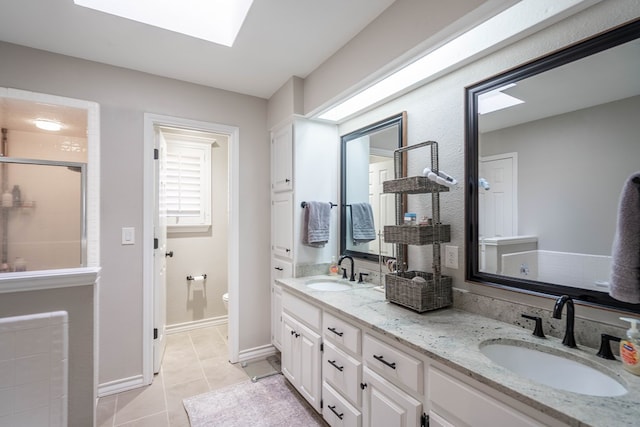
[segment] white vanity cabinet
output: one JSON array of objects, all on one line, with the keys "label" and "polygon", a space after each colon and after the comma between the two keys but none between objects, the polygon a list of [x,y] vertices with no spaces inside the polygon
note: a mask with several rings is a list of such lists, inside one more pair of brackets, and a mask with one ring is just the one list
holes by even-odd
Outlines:
[{"label": "white vanity cabinet", "polygon": [[[561,426],[565,425],[553,419],[546,419],[542,422],[536,420],[495,398],[490,395],[507,399],[507,397],[496,391],[484,392],[470,384],[473,380],[467,378],[463,381],[455,377],[452,372],[447,372],[449,368],[430,366],[428,374],[428,378],[429,426],[465,426],[470,425],[482,427],[498,426],[521,427],[538,427],[554,425]],[[527,408],[520,404],[525,411]],[[538,414],[541,418],[544,414]]]},{"label": "white vanity cabinet", "polygon": [[323,314],[323,334],[324,346],[322,367],[323,387],[323,416],[327,423],[333,427],[339,426],[348,427],[362,427],[362,394],[361,329],[333,314],[326,311]]},{"label": "white vanity cabinet", "polygon": [[282,330],[281,353],[281,365],[282,373],[310,404],[316,411],[321,412],[321,347],[322,341],[320,333],[321,323],[321,309],[286,292],[282,293]]}]

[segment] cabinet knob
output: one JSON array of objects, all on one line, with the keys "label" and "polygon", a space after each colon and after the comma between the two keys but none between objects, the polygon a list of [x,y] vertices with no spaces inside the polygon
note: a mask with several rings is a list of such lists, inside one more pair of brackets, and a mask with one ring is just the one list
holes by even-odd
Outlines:
[{"label": "cabinet knob", "polygon": [[286,178],[285,181],[287,183],[291,182],[292,181],[288,178]]},{"label": "cabinet knob", "polygon": [[287,253],[291,252],[291,249],[287,248],[285,250],[286,254]]},{"label": "cabinet knob", "polygon": [[172,258],[174,253],[172,252],[174,251],[169,251],[171,252],[166,252],[165,255],[165,257],[170,257]]},{"label": "cabinet knob", "polygon": [[360,386],[361,389],[363,390],[367,388],[367,384],[365,383],[361,383]]}]

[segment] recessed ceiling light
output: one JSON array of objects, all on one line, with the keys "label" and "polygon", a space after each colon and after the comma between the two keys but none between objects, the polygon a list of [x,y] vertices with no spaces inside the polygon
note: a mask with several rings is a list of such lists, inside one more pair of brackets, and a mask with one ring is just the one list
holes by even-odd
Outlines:
[{"label": "recessed ceiling light", "polygon": [[34,122],[36,126],[40,129],[50,131],[60,131],[62,128],[62,124],[58,122],[50,120],[42,119],[36,119]]},{"label": "recessed ceiling light", "polygon": [[226,46],[232,46],[254,0],[134,0],[74,0],[75,4],[81,6],[190,36]]}]

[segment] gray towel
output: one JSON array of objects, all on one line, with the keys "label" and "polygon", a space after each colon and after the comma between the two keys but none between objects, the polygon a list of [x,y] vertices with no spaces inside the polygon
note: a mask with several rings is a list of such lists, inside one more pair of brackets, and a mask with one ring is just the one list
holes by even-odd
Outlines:
[{"label": "gray towel", "polygon": [[352,234],[354,244],[359,244],[368,242],[376,239],[373,214],[371,206],[369,203],[351,203],[351,212]]},{"label": "gray towel", "polygon": [[304,211],[304,217],[302,243],[312,247],[324,247],[329,240],[330,230],[330,226],[331,204],[327,202],[307,202]]},{"label": "gray towel", "polygon": [[628,178],[621,193],[617,221],[617,226],[612,251],[612,268],[609,293],[614,299],[634,304],[640,303],[640,172],[636,172]]}]

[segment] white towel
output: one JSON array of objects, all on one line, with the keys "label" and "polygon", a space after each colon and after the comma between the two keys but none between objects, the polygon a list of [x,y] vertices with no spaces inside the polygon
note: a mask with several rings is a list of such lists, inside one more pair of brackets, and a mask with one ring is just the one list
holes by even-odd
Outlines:
[{"label": "white towel", "polygon": [[312,247],[324,247],[329,240],[330,230],[331,203],[326,202],[307,202],[304,211],[304,217],[302,243]]},{"label": "white towel", "polygon": [[355,245],[375,240],[376,238],[372,208],[369,203],[351,203],[351,214],[352,236]]},{"label": "white towel", "polygon": [[609,293],[614,299],[634,304],[640,303],[640,172],[636,172],[629,177],[625,183],[620,198],[616,231],[612,251],[612,268]]}]

